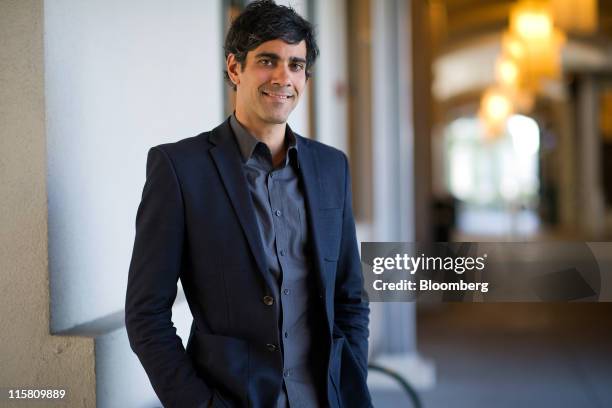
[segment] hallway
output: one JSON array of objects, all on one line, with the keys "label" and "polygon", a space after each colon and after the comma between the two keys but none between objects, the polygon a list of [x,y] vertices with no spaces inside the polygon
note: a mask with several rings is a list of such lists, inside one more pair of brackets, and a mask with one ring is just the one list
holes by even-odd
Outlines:
[{"label": "hallway", "polygon": [[[452,304],[419,311],[418,343],[421,354],[436,361],[437,383],[434,389],[420,393],[425,408],[436,407],[489,407],[493,408],[514,407],[612,407],[612,304]],[[374,392],[375,407],[408,406],[407,399],[398,392]]]}]

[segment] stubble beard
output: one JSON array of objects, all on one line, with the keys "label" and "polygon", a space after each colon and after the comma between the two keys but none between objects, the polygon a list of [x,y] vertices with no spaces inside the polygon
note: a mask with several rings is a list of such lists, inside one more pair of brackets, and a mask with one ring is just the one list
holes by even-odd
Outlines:
[{"label": "stubble beard", "polygon": [[260,105],[261,112],[261,116],[264,121],[271,124],[282,124],[286,123],[290,115],[297,105],[297,100],[296,103],[289,106],[284,109],[266,109],[266,105]]}]

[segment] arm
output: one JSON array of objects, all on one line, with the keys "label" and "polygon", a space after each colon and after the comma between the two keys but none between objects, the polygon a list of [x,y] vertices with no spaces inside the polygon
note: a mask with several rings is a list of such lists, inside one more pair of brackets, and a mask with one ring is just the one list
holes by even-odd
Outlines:
[{"label": "arm", "polygon": [[336,277],[335,296],[335,323],[343,332],[360,367],[364,379],[367,378],[367,374],[369,307],[368,302],[363,297],[363,278],[356,237],[355,226],[352,209],[351,181],[347,158],[343,155],[345,167],[345,194],[340,252]]},{"label": "arm", "polygon": [[128,279],[125,309],[125,322],[131,348],[137,355],[163,405],[167,407],[194,407],[209,400],[212,394],[210,389],[196,373],[171,320],[171,309],[176,297],[184,240],[184,214],[182,197],[177,177],[170,159],[161,148],[151,148],[148,153],[147,166],[147,177],[136,219],[136,235]]}]

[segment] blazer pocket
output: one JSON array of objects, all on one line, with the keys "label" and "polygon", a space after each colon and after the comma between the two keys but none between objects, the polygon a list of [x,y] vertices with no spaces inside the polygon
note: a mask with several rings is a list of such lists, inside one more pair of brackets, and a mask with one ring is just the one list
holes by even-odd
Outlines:
[{"label": "blazer pocket", "polygon": [[227,405],[232,406],[246,400],[248,380],[249,347],[247,342],[239,338],[197,333],[194,344],[195,348],[192,353],[197,370],[208,386],[217,393],[217,400],[221,400]]}]

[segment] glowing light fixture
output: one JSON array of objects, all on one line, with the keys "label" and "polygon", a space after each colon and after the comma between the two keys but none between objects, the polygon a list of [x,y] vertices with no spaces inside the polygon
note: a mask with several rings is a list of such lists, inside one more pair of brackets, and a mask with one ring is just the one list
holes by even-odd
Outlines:
[{"label": "glowing light fixture", "polygon": [[509,116],[512,111],[512,104],[509,98],[504,94],[498,91],[493,89],[484,94],[483,103],[484,112],[486,116],[494,121],[504,120]]},{"label": "glowing light fixture", "polygon": [[511,32],[507,31],[503,34],[502,43],[502,48],[504,52],[515,60],[519,61],[525,58],[527,50],[521,39],[516,36]]},{"label": "glowing light fixture", "polygon": [[481,103],[479,115],[484,126],[485,134],[489,137],[493,137],[500,134],[503,130],[505,126],[507,118],[513,113],[514,109],[512,101],[507,94],[498,88],[489,88],[484,94],[481,100]]},{"label": "glowing light fixture", "polygon": [[564,34],[554,26],[552,12],[547,2],[528,0],[518,1],[511,9],[510,16],[510,31],[504,38],[504,49],[517,60],[520,65],[523,76],[522,86],[533,91],[539,90],[541,78],[559,79],[561,75],[561,47],[565,40]]},{"label": "glowing light fixture", "polygon": [[518,86],[520,73],[519,67],[516,61],[510,58],[501,56],[497,61],[496,66],[496,75],[498,83],[503,86],[514,88]]},{"label": "glowing light fixture", "polygon": [[553,33],[553,24],[551,12],[545,3],[533,1],[521,1],[515,5],[512,9],[510,17],[510,25],[511,31],[515,33],[523,40],[547,41]]}]

